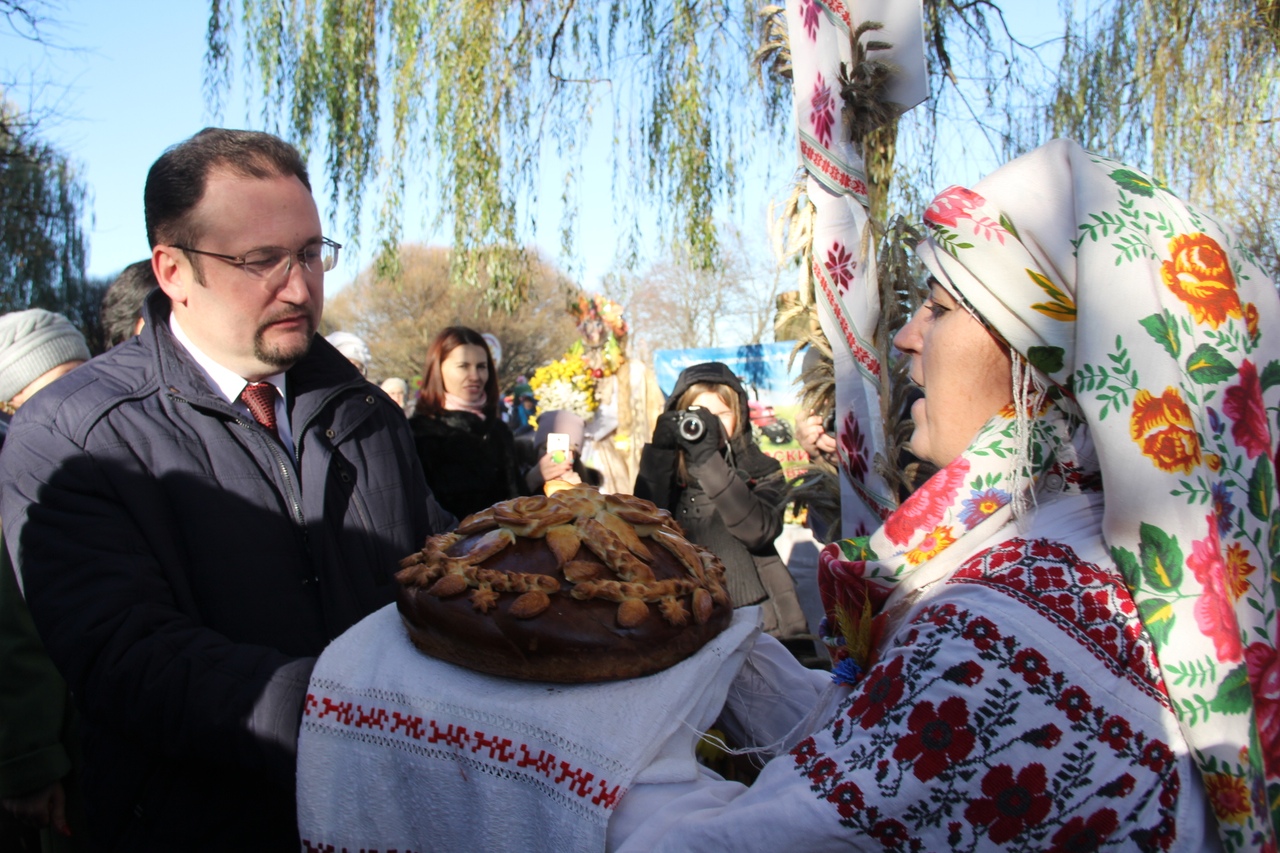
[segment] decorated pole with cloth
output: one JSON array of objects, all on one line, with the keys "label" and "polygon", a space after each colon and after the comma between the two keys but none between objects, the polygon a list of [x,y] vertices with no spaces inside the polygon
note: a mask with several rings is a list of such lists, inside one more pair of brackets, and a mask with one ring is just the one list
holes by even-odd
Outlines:
[{"label": "decorated pole with cloth", "polygon": [[[878,114],[890,120],[922,101],[927,93],[921,2],[801,0],[786,7],[799,155],[806,172],[807,196],[813,207],[809,273],[821,327],[832,348],[835,378],[842,528],[844,536],[862,535],[876,529],[896,504],[891,489],[874,462],[888,457],[883,421],[881,377],[888,352],[878,352],[872,338],[881,312],[875,262],[875,233],[868,209],[868,191],[859,135],[873,127]],[[866,68],[872,51],[883,91],[877,109],[863,109],[856,98],[859,68]]]}]

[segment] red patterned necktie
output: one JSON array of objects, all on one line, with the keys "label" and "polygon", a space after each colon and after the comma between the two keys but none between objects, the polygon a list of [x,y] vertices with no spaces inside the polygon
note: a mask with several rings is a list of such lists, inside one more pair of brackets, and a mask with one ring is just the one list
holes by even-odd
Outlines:
[{"label": "red patterned necktie", "polygon": [[257,422],[278,436],[275,406],[275,402],[277,398],[277,389],[273,384],[265,382],[250,382],[241,393],[240,398],[245,404]]}]

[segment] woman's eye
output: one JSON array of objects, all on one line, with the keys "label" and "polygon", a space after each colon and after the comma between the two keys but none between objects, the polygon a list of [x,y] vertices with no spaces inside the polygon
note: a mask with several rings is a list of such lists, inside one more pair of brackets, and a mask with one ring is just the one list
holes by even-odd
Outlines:
[{"label": "woman's eye", "polygon": [[937,319],[951,309],[940,304],[934,300],[930,299],[924,303],[924,307],[929,311],[932,318]]}]

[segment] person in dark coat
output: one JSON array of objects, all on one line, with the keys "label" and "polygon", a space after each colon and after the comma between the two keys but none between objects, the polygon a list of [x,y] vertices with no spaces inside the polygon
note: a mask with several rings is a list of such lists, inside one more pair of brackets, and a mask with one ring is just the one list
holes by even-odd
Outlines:
[{"label": "person in dark coat", "polygon": [[[672,512],[692,541],[713,551],[726,566],[728,590],[735,606],[761,605],[765,631],[786,641],[806,635],[809,631],[792,580],[773,544],[782,529],[787,490],[780,464],[760,451],[752,435],[747,396],[737,377],[723,364],[712,362],[690,366],[679,375],[663,414],[656,420],[652,440],[643,449],[634,494]],[[681,419],[693,416],[701,428],[681,430]]]},{"label": "person in dark coat", "polygon": [[138,334],[143,326],[143,306],[146,298],[158,285],[149,257],[126,266],[104,293],[100,308],[100,318],[108,348],[118,345]]},{"label": "person in dark coat", "polygon": [[324,272],[334,267],[339,246],[323,237],[305,166],[294,147],[269,134],[208,128],[165,152],[150,169],[143,198],[158,289],[146,299],[143,332],[54,382],[18,410],[0,458],[0,518],[36,629],[75,699],[84,731],[83,789],[93,849],[140,851],[299,850],[295,800],[296,744],[314,661],[327,644],[362,618],[394,600],[397,561],[454,522],[432,499],[414,459],[412,439],[402,413],[316,332],[322,313]]},{"label": "person in dark coat", "polygon": [[[41,642],[24,600],[0,530],[0,805],[6,813],[0,817],[0,850],[42,850],[48,853],[89,850],[79,786],[80,761],[78,725],[66,685]],[[40,309],[29,309],[0,316],[0,401],[15,412],[38,392],[91,358],[86,340],[65,316]]]},{"label": "person in dark coat", "polygon": [[477,332],[461,325],[443,329],[430,344],[423,370],[422,389],[410,422],[422,470],[438,502],[459,519],[499,502],[522,495],[512,432],[498,415],[499,397],[496,371],[486,340]]}]

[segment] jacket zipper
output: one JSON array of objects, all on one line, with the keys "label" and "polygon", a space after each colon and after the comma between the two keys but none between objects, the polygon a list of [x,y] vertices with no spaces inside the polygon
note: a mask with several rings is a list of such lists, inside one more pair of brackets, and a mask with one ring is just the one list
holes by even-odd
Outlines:
[{"label": "jacket zipper", "polygon": [[[304,539],[309,539],[307,527],[288,467],[278,447],[265,434],[265,430],[255,421],[251,423],[241,418],[239,414],[233,411],[232,414],[236,423],[243,428],[253,431],[255,428],[261,430],[283,479],[287,496],[295,522],[301,527]],[[202,408],[188,399],[178,394],[171,388],[168,392],[171,398],[186,404],[194,408]]]},{"label": "jacket zipper", "polygon": [[[301,509],[292,478],[278,441],[273,441],[269,436],[265,435],[265,429],[255,421],[251,423],[237,417],[236,422],[243,427],[252,431],[262,432],[264,440],[272,455],[283,480],[295,522],[301,527],[305,539],[309,539],[306,521]],[[295,441],[295,455],[297,442]]]},{"label": "jacket zipper", "polygon": [[[236,423],[242,427],[252,431],[261,430],[285,485],[285,490],[295,522],[301,529],[305,542],[309,542],[309,531],[289,469],[278,443],[265,436],[265,430],[256,421],[250,422],[243,419],[238,412],[232,412]],[[295,465],[300,465],[300,440],[318,413],[324,410],[329,404],[343,393],[359,387],[359,383],[352,382],[335,389],[314,408],[314,414],[301,424],[294,434],[294,446],[293,461]],[[195,408],[196,404],[171,390],[169,396]],[[362,519],[367,527],[369,523],[368,515],[362,511]]]}]

